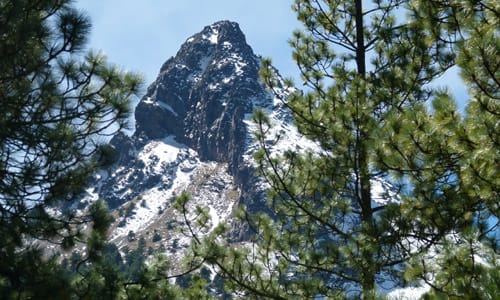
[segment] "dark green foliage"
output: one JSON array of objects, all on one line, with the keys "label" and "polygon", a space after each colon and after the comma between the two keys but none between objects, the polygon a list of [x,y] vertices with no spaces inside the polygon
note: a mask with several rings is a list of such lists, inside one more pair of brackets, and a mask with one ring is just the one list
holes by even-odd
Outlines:
[{"label": "dark green foliage", "polygon": [[123,260],[119,251],[118,247],[114,244],[106,244],[103,251],[103,255],[104,261],[106,261],[114,265],[120,266],[123,264]]},{"label": "dark green foliage", "polygon": [[134,215],[135,213],[134,211],[136,207],[135,204],[136,203],[131,203],[133,204],[128,205],[125,211],[124,217],[124,221],[127,217],[130,217]]},{"label": "dark green foliage", "polygon": [[10,260],[0,260],[0,267],[2,271],[0,281],[0,295],[5,299],[49,299],[55,297],[59,299],[68,299],[74,293],[70,280],[69,272],[64,269],[59,264],[56,258],[44,259],[42,250],[35,248],[27,248],[22,251],[12,255]]},{"label": "dark green foliage", "polygon": [[154,232],[152,239],[152,242],[156,242],[161,241],[162,238],[159,232],[157,232],[159,231],[155,229]]},{"label": "dark green foliage", "polygon": [[116,158],[116,149],[112,146],[108,144],[104,144],[99,146],[97,154],[98,164],[103,167],[107,167],[111,165],[115,162]]},{"label": "dark green foliage", "polygon": [[[64,249],[71,249],[77,241],[88,241],[89,256],[87,261],[97,261],[101,255],[103,242],[109,221],[105,207],[98,203],[91,208],[88,216],[76,216],[70,209],[57,215],[47,210],[65,202],[76,200],[97,167],[109,163],[109,150],[99,144],[99,137],[111,134],[127,126],[127,118],[130,111],[129,101],[138,91],[141,81],[137,75],[120,71],[115,66],[109,65],[101,54],[83,52],[90,29],[90,22],[84,14],[74,8],[72,1],[48,0],[35,1],[19,0],[0,0],[0,107],[0,276],[1,294],[14,298],[50,298],[69,299],[74,287],[56,259],[47,259],[46,244],[57,243]],[[81,230],[86,222],[92,225],[92,232],[87,239]]]},{"label": "dark green foliage", "polygon": [[130,230],[127,236],[128,241],[130,242],[135,241],[136,237],[134,232],[131,230]]},{"label": "dark green foliage", "polygon": [[143,253],[146,247],[146,242],[145,238],[141,236],[139,239],[137,250],[141,252],[142,253]]}]

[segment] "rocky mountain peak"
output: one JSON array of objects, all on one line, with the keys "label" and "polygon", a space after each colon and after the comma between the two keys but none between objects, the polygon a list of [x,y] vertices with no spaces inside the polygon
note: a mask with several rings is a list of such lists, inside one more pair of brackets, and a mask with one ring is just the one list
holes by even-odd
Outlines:
[{"label": "rocky mountain peak", "polygon": [[[161,68],[158,77],[148,88],[135,110],[136,130],[132,136],[117,135],[110,141],[116,151],[115,160],[111,167],[100,172],[86,199],[105,199],[116,216],[112,240],[119,245],[126,243],[126,234],[131,231],[147,235],[159,229],[166,222],[173,222],[177,218],[171,200],[184,191],[188,191],[192,196],[193,204],[209,208],[215,224],[219,219],[231,224],[231,210],[241,204],[252,210],[264,210],[265,183],[255,175],[252,155],[258,147],[252,137],[252,131],[255,126],[250,117],[256,108],[266,109],[275,127],[273,133],[283,137],[278,145],[271,137],[269,145],[279,153],[299,140],[298,132],[290,123],[290,113],[274,95],[261,82],[258,76],[261,60],[247,43],[237,23],[226,21],[221,21],[206,27],[186,40],[175,56],[168,59]],[[232,222],[235,240],[245,236],[246,229]],[[285,98],[289,91],[284,88],[280,92]],[[169,231],[164,234],[171,237],[176,234]]]},{"label": "rocky mountain peak", "polygon": [[[250,116],[256,107],[266,107],[273,110],[274,97],[260,82],[258,73],[261,63],[261,58],[253,53],[237,23],[226,21],[220,21],[206,27],[201,31],[188,38],[174,57],[169,58],[163,65],[156,80],[150,85],[135,110],[136,126],[135,133],[129,137],[122,134],[114,137],[110,143],[116,148],[116,163],[99,178],[96,190],[100,197],[106,199],[111,208],[118,208],[147,193],[158,193],[165,199],[189,186],[193,176],[215,163],[226,172],[238,190],[256,192],[255,188],[246,185],[255,185],[252,167],[248,161],[249,153],[249,146],[252,142],[249,124]],[[243,192],[237,199],[242,204],[243,198],[256,199],[255,194],[245,196]]]},{"label": "rocky mountain peak", "polygon": [[198,151],[201,159],[229,163],[231,169],[236,167],[246,144],[247,131],[243,120],[247,114],[251,114],[254,108],[253,99],[265,99],[272,104],[272,98],[259,81],[260,58],[253,53],[237,23],[226,21],[220,21],[206,27],[200,32],[187,39],[176,55],[165,62],[156,81],[149,87],[146,94],[140,102],[135,112],[136,122],[136,130],[135,137],[145,140],[160,138],[171,135],[175,136],[176,140]]},{"label": "rocky mountain peak", "polygon": [[160,69],[160,74],[167,70],[171,65],[171,60],[175,60],[177,64],[182,64],[191,69],[198,69],[206,65],[200,65],[200,59],[207,60],[211,55],[215,55],[214,59],[221,59],[220,55],[224,55],[228,52],[237,53],[244,57],[252,56],[253,54],[249,45],[247,45],[245,36],[237,23],[228,21],[220,21],[208,26],[207,26],[200,32],[195,34],[187,39],[185,43],[181,46],[176,56],[168,60]]},{"label": "rocky mountain peak", "polygon": [[[240,28],[238,23],[225,20],[219,21],[211,25],[204,28],[201,33],[204,38],[209,38],[214,44],[228,42],[236,45],[243,42],[246,46],[245,37],[243,33]],[[211,39],[216,36],[218,39]]]}]

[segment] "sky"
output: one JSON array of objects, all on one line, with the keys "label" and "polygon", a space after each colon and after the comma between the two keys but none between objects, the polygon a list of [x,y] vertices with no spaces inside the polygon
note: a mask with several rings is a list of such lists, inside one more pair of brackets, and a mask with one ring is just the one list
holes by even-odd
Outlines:
[{"label": "sky", "polygon": [[[102,50],[109,60],[126,70],[142,73],[147,86],[155,80],[162,65],[167,59],[175,55],[182,44],[191,36],[199,32],[206,26],[221,20],[228,20],[238,22],[247,39],[247,43],[251,46],[256,54],[272,59],[274,65],[283,77],[292,77],[297,86],[302,86],[298,69],[292,58],[292,50],[288,44],[294,30],[302,28],[291,8],[292,0],[177,0],[78,0],[75,5],[91,16],[92,30],[89,43],[91,49]],[[459,104],[459,109],[463,111],[467,97],[467,91],[455,68],[442,76],[438,84],[440,86],[448,86]]]},{"label": "sky", "polygon": [[182,44],[191,36],[199,32],[206,26],[221,20],[228,20],[238,22],[248,42],[256,54],[271,58],[273,63],[284,77],[292,77],[298,79],[298,70],[291,58],[292,51],[287,42],[291,37],[294,30],[300,26],[291,7],[293,0],[185,0],[180,1],[150,0],[81,0],[76,2],[77,7],[84,10],[91,17],[92,29],[89,45],[91,49],[102,50],[110,61],[125,69],[142,73],[147,85],[154,81],[163,63],[169,58],[175,55]]}]

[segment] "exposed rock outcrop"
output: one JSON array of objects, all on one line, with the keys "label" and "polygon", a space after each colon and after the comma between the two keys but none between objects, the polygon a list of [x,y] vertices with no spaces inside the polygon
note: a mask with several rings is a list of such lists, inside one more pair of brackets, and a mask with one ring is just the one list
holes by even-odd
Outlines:
[{"label": "exposed rock outcrop", "polygon": [[[256,108],[262,108],[274,115],[274,120],[282,131],[289,130],[290,114],[271,92],[267,90],[258,77],[262,59],[253,53],[237,23],[226,21],[220,21],[204,29],[186,40],[176,55],[164,63],[157,78],[148,88],[135,110],[136,130],[132,136],[118,135],[110,141],[116,150],[115,163],[110,169],[103,171],[94,191],[101,198],[106,200],[113,210],[140,198],[148,202],[148,197],[170,199],[185,189],[200,194],[205,190],[194,182],[203,182],[199,177],[208,176],[206,170],[223,168],[232,182],[231,188],[221,186],[219,192],[215,184],[206,189],[205,194],[218,194],[226,201],[235,201],[230,206],[244,204],[252,210],[264,210],[264,195],[265,187],[260,179],[255,176],[251,156],[256,147],[251,138],[251,115]],[[237,240],[243,236],[245,230],[236,226],[234,232]],[[283,88],[282,92],[285,97],[288,92]],[[214,162],[218,168],[210,167]],[[165,204],[160,210],[169,205]]]}]

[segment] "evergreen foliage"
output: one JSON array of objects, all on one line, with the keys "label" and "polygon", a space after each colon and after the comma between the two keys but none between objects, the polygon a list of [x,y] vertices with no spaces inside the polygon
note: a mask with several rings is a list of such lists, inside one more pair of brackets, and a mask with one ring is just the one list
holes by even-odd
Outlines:
[{"label": "evergreen foliage", "polygon": [[[349,1],[296,0],[293,8],[305,28],[295,32],[290,43],[306,89],[305,93],[297,92],[283,100],[292,111],[298,130],[318,146],[316,150],[299,152],[289,151],[281,155],[271,153],[269,145],[281,138],[270,135],[272,125],[264,112],[258,111],[253,116],[258,128],[255,136],[262,148],[254,155],[260,172],[270,185],[268,203],[275,215],[244,215],[255,232],[253,246],[229,247],[222,237],[230,229],[219,226],[210,236],[203,239],[195,235],[196,227],[206,223],[207,214],[199,209],[198,222],[185,218],[193,236],[192,257],[214,265],[230,291],[252,298],[301,299],[319,297],[376,299],[379,289],[425,282],[434,288],[428,297],[491,298],[498,280],[499,210],[499,108],[499,10],[495,1],[405,1],[401,0]],[[461,115],[447,89],[435,88],[441,75],[456,65],[470,90],[466,113]],[[280,86],[269,61],[265,61],[260,74],[271,90]],[[181,211],[185,214],[186,195],[177,200]]]},{"label": "evergreen foliage", "polygon": [[[127,120],[130,110],[130,99],[136,95],[141,84],[139,75],[121,71],[115,66],[108,64],[102,54],[84,51],[90,28],[89,19],[81,12],[75,9],[71,1],[63,0],[0,0],[0,238],[0,293],[8,298],[67,299],[80,291],[67,276],[56,258],[46,251],[48,245],[55,244],[69,250],[78,242],[87,244],[87,255],[81,264],[96,263],[100,261],[109,220],[107,209],[102,202],[96,202],[85,216],[77,216],[70,210],[56,214],[53,209],[76,199],[96,168],[108,161],[105,156],[109,149],[101,146],[103,136],[108,136],[127,126]],[[111,288],[107,283],[114,273],[104,269],[102,274],[106,279],[105,289]],[[93,285],[101,281],[90,276],[83,279]],[[92,224],[89,235],[83,233],[84,224]]]}]

